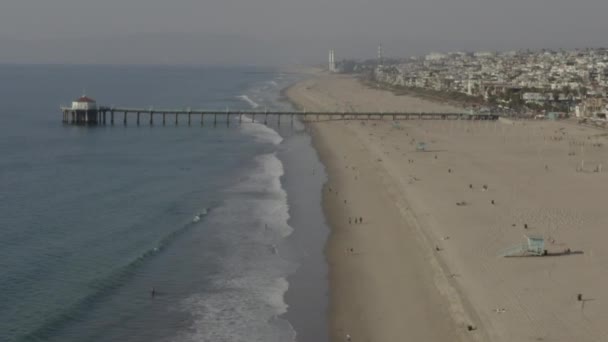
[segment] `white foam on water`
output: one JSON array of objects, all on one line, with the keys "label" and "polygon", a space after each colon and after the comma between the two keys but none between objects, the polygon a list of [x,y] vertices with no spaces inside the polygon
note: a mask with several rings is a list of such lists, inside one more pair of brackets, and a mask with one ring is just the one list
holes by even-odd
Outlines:
[{"label": "white foam on water", "polygon": [[180,336],[179,341],[186,341],[249,342],[253,341],[266,342],[284,342],[295,341],[296,333],[286,320],[277,319],[278,314],[286,312],[287,308],[282,298],[288,287],[288,282],[284,278],[274,279],[258,279],[247,277],[242,277],[236,280],[221,284],[222,288],[219,292],[203,294],[191,297],[182,304],[195,310],[191,311],[197,323],[191,327],[190,332],[187,336]]},{"label": "white foam on water", "polygon": [[[289,208],[287,200],[287,194],[283,188],[280,179],[284,173],[284,168],[282,163],[277,157],[275,153],[256,156],[256,165],[253,170],[249,170],[249,174],[244,180],[239,182],[227,191],[237,195],[235,199],[229,200],[231,205],[247,215],[247,217],[255,216],[265,225],[263,229],[271,229],[279,233],[282,238],[286,237],[294,231],[287,223],[289,219]],[[256,196],[253,199],[248,196],[238,196],[238,194],[252,194]],[[238,221],[240,218],[232,218]],[[231,224],[235,224],[239,222],[231,222]]]},{"label": "white foam on water", "polygon": [[248,97],[250,96],[244,95],[240,95],[236,97],[244,101],[250,105],[253,109],[255,109],[259,107],[259,104]]},{"label": "white foam on water", "polygon": [[206,220],[212,226],[220,228],[215,231],[225,252],[218,256],[219,270],[210,278],[210,285],[181,303],[179,309],[188,312],[193,317],[193,324],[189,329],[176,337],[175,341],[285,342],[294,341],[296,334],[289,322],[279,316],[287,312],[288,306],[285,302],[284,296],[289,287],[287,277],[294,272],[297,265],[283,258],[269,247],[278,245],[294,231],[288,224],[289,216],[287,201],[287,194],[282,187],[280,179],[284,172],[282,163],[273,153],[256,157],[254,166],[243,179],[226,191],[227,198],[222,205],[210,212]]},{"label": "white foam on water", "polygon": [[283,139],[278,132],[271,128],[263,124],[260,124],[256,118],[255,123],[252,118],[245,115],[243,118],[243,122],[244,124],[239,127],[243,133],[251,136],[259,142],[270,143],[277,145],[281,143]]},{"label": "white foam on water", "polygon": [[[245,124],[240,126],[242,132],[253,137],[259,142],[267,143],[271,143],[277,145],[281,143],[283,139],[278,132],[267,126],[259,123],[256,119],[255,123],[252,118],[245,115],[242,119]],[[253,109],[257,109],[260,105],[256,102],[252,100],[249,96],[245,95],[238,96],[238,98],[248,103]],[[255,92],[259,91],[261,89],[253,88],[252,91]]]}]

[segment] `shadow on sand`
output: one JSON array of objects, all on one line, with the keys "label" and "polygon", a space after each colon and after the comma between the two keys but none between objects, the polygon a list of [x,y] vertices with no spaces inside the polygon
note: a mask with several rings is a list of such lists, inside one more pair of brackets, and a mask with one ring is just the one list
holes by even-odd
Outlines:
[{"label": "shadow on sand", "polygon": [[547,252],[546,254],[540,255],[517,255],[507,256],[505,257],[513,258],[517,258],[538,257],[558,257],[562,256],[581,255],[585,253],[582,251],[563,251],[561,252]]}]

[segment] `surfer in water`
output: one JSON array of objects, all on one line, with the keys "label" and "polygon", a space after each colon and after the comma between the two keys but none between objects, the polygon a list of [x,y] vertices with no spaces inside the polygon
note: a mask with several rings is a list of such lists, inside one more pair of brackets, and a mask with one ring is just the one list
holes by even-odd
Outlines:
[{"label": "surfer in water", "polygon": [[154,298],[156,294],[155,288],[153,287],[150,292],[151,297]]},{"label": "surfer in water", "polygon": [[278,250],[275,244],[272,244],[270,247],[272,253],[276,255],[277,253],[278,255]]}]

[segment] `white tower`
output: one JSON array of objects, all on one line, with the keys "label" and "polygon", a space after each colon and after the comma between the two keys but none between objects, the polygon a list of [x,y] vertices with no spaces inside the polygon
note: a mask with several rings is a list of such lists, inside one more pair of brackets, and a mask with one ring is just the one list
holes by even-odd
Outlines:
[{"label": "white tower", "polygon": [[330,72],[336,72],[335,54],[335,50],[331,49],[329,52],[329,66],[328,68]]},{"label": "white tower", "polygon": [[383,65],[383,50],[382,45],[379,45],[378,48],[377,55],[378,61],[378,66],[382,67]]}]

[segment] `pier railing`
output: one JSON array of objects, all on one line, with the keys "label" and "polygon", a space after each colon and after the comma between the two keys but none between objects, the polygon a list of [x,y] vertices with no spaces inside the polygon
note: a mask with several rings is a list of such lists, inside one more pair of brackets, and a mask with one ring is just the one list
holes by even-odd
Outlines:
[{"label": "pier railing", "polygon": [[133,117],[137,126],[146,122],[151,125],[158,124],[165,125],[169,123],[178,124],[187,119],[187,124],[191,125],[196,122],[201,124],[210,123],[216,125],[224,121],[228,126],[233,122],[241,123],[246,122],[255,122],[267,124],[272,120],[279,124],[286,121],[293,122],[296,118],[304,122],[330,120],[379,120],[384,119],[401,120],[498,120],[499,114],[481,113],[427,112],[323,112],[291,111],[246,111],[236,110],[229,111],[182,109],[151,109],[133,108],[103,107],[93,110],[83,111],[62,107],[63,123],[75,124],[112,125],[121,123],[125,125],[129,122],[128,118]]}]

